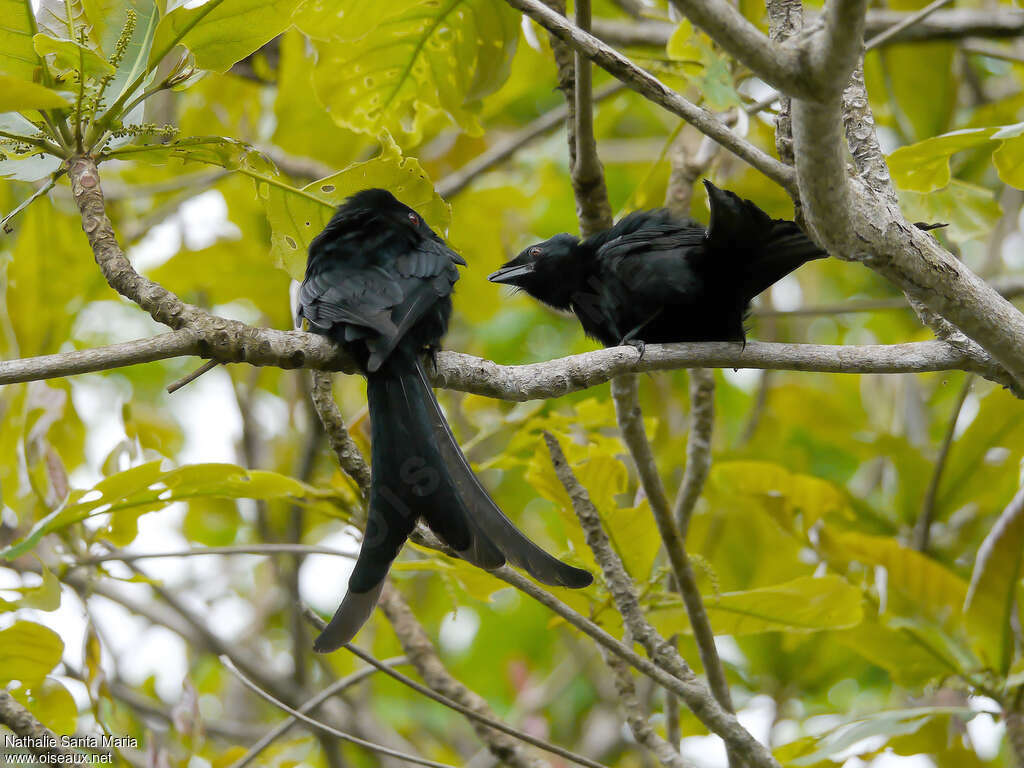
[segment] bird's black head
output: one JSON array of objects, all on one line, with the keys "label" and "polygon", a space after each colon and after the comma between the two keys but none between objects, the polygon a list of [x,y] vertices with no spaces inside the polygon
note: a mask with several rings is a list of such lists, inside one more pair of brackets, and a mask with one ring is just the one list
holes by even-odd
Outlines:
[{"label": "bird's black head", "polygon": [[583,265],[580,263],[579,240],[570,234],[562,233],[542,242],[529,246],[488,277],[491,282],[510,285],[523,290],[536,299],[557,309],[566,310],[570,309],[572,294],[579,289]]},{"label": "bird's black head", "polygon": [[[366,244],[368,236],[385,232],[392,236],[403,237],[412,245],[422,237],[443,244],[443,239],[427,225],[425,221],[415,210],[399,201],[391,192],[380,188],[369,188],[353,194],[342,203],[324,229],[310,244],[311,259],[326,246],[345,238],[357,238]],[[464,266],[466,261],[452,251],[453,261]]]}]

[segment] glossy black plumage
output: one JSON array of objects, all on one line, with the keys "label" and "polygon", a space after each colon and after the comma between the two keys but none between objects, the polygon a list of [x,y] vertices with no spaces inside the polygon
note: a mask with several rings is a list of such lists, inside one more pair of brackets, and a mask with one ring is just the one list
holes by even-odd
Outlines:
[{"label": "glossy black plumage", "polygon": [[590,573],[564,564],[533,544],[504,516],[476,478],[458,446],[433,395],[419,357],[425,350],[436,349],[446,330],[452,306],[451,296],[462,259],[413,211],[384,190],[370,188],[350,197],[310,245],[306,274],[298,295],[299,317],[307,320],[312,331],[331,337],[346,348],[365,372],[371,425],[371,484],[367,526],[346,596],[325,631],[314,641],[316,651],[332,651],[350,640],[368,618],[377,601],[390,565],[421,518],[440,539],[467,561],[489,570],[510,562],[548,585],[583,587],[592,582]]},{"label": "glossy black plumage", "polygon": [[529,247],[489,277],[491,281],[516,286],[552,308],[573,311],[587,334],[606,346],[691,341],[745,341],[744,321],[751,299],[806,261],[827,256],[791,221],[772,219],[755,205],[706,181],[712,214],[707,228],[688,219],[676,217],[664,209],[631,213],[608,230],[581,241],[565,233]]}]

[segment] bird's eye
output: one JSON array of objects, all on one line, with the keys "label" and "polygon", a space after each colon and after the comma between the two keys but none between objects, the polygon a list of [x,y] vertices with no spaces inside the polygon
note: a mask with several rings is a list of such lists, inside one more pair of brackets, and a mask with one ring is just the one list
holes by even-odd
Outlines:
[{"label": "bird's eye", "polygon": [[411,212],[408,215],[408,219],[414,227],[419,225],[419,217],[415,213]]},{"label": "bird's eye", "polygon": [[541,256],[543,252],[541,248],[535,246],[530,248],[528,252],[531,257],[537,257]]}]

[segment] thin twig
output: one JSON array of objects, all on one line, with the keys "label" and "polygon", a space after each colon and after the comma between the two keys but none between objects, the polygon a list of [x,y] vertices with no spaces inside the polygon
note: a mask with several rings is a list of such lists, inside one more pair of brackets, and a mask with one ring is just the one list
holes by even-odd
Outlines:
[{"label": "thin twig", "polygon": [[166,390],[168,394],[172,394],[190,383],[204,374],[212,370],[218,366],[221,362],[214,360],[209,360],[197,369],[167,386]]},{"label": "thin twig", "polygon": [[316,411],[319,416],[331,446],[343,471],[355,481],[364,499],[368,499],[371,479],[370,469],[347,429],[342,415],[333,397],[331,374],[321,371],[314,371],[311,397]]},{"label": "thin twig", "polygon": [[[390,670],[391,667],[409,663],[404,655],[376,662],[373,666],[355,672],[337,680],[299,707],[297,712],[306,714],[314,710],[326,700],[362,682],[381,670]],[[250,747],[248,751],[231,765],[230,768],[243,768],[248,765],[276,740],[282,736],[299,721],[291,715],[269,731]]]},{"label": "thin twig", "polygon": [[711,444],[714,422],[714,398],[715,384],[714,375],[710,370],[697,368],[690,371],[689,392],[691,405],[687,443],[687,459],[682,482],[675,501],[673,515],[681,540],[685,543],[691,517],[710,470],[711,462]]},{"label": "thin twig", "polygon": [[955,435],[957,422],[973,383],[973,376],[967,375],[951,411],[947,428],[935,460],[935,465],[922,504],[921,511],[914,530],[914,548],[923,553],[927,553],[938,490]]},{"label": "thin twig", "polygon": [[[481,724],[514,737],[519,740],[576,763],[591,768],[605,768],[602,764],[519,730],[493,717],[489,717],[475,709],[419,683],[404,675],[389,668],[384,668],[381,662],[365,651],[350,643],[342,646],[354,655],[412,690]],[[313,610],[307,606],[303,609],[305,617],[315,628],[322,631],[326,624]]]},{"label": "thin twig", "polygon": [[[440,179],[435,186],[437,193],[447,199],[451,199],[462,191],[481,175],[511,158],[524,147],[558,127],[563,126],[569,114],[568,104],[561,105],[543,114],[516,132],[499,141],[457,170]],[[626,87],[623,83],[616,81],[604,86],[593,94],[593,103],[599,103],[623,91]]]},{"label": "thin twig", "polygon": [[217,546],[162,552],[126,552],[118,550],[74,560],[75,565],[93,565],[108,561],[133,562],[146,559],[177,558],[210,555],[252,555],[297,554],[306,555],[315,554],[328,555],[354,559],[354,554],[322,546],[287,543],[260,543],[262,544]]},{"label": "thin twig", "polygon": [[913,26],[929,16],[936,11],[953,2],[953,0],[934,0],[933,2],[921,9],[908,15],[897,23],[866,41],[865,48],[869,50],[882,45],[908,28]]},{"label": "thin twig", "polygon": [[388,748],[382,745],[367,741],[351,735],[309,717],[303,713],[288,706],[263,689],[239,670],[227,655],[218,656],[222,664],[248,688],[269,703],[288,714],[293,718],[306,724],[317,730],[342,740],[362,747],[373,752],[396,758],[414,764],[426,766],[430,768],[454,768],[454,766],[429,760]]},{"label": "thin twig", "polygon": [[602,570],[606,584],[631,636],[644,647],[653,663],[637,655],[627,646],[615,640],[606,632],[567,607],[556,598],[506,567],[495,572],[498,577],[512,584],[554,610],[598,642],[602,646],[678,696],[707,727],[725,740],[727,746],[753,766],[778,766],[769,751],[756,741],[716,699],[710,690],[700,682],[672,644],[659,635],[643,614],[634,585],[619,556],[612,547],[589,495],[573,474],[559,443],[552,435],[545,433],[545,439],[557,476],[568,494],[589,546]]},{"label": "thin twig", "polygon": [[611,387],[618,421],[623,438],[636,466],[641,485],[647,497],[674,576],[684,603],[712,692],[723,709],[732,712],[731,696],[714,640],[714,636],[681,535],[673,516],[644,427],[635,376],[624,376],[613,379]]}]

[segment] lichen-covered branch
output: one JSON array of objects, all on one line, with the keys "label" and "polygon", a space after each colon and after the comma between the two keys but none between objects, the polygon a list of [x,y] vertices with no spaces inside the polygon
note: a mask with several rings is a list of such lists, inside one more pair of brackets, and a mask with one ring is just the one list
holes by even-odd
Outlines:
[{"label": "lichen-covered branch", "polygon": [[[63,747],[55,734],[35,717],[6,691],[0,691],[0,722],[26,743],[26,749],[32,754],[48,763],[61,764],[74,764],[76,756],[74,752]],[[17,746],[8,742],[6,749]]]},{"label": "lichen-covered branch", "polygon": [[362,454],[349,433],[343,417],[333,397],[331,373],[323,371],[314,371],[311,397],[316,411],[341,468],[356,484],[365,500],[369,498],[371,472]]}]

